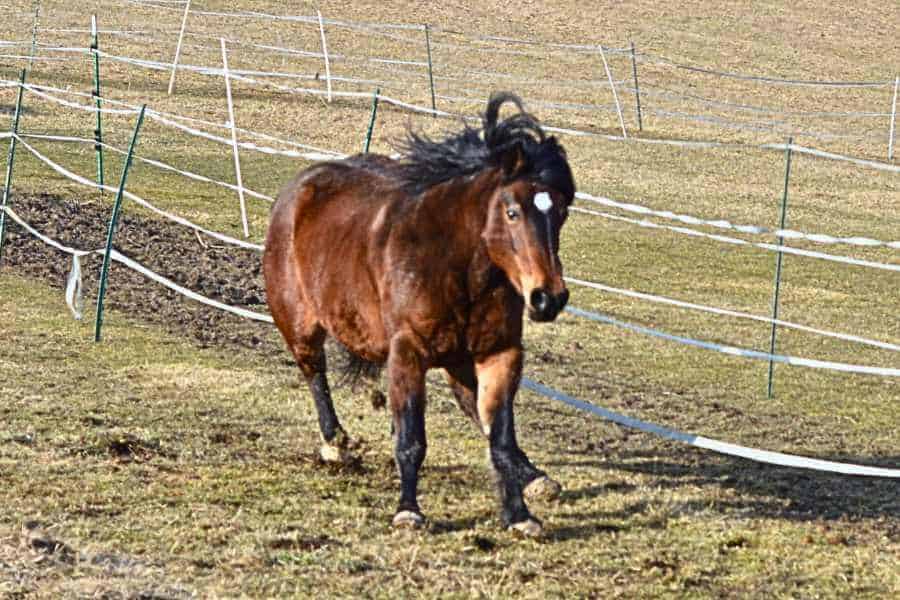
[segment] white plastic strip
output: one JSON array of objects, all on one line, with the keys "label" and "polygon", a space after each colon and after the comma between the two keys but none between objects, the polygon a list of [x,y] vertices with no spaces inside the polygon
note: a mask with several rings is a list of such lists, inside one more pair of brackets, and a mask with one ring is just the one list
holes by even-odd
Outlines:
[{"label": "white plastic strip", "polygon": [[117,251],[113,250],[111,256],[115,260],[142,274],[146,277],[162,285],[196,301],[249,319],[270,323],[274,322],[270,315],[232,306],[209,298],[177,284],[147,268]]},{"label": "white plastic strip", "polygon": [[573,307],[566,307],[565,311],[580,317],[666,340],[714,351],[732,356],[776,362],[789,365],[843,372],[890,377],[900,377],[900,369],[851,364],[767,353],[709,342],[670,334],[654,329],[622,321],[597,313]]},{"label": "white plastic strip", "polygon": [[70,108],[95,113],[99,110],[102,114],[119,115],[129,115],[139,112],[139,109],[121,109],[99,108],[95,105],[85,105],[65,100],[51,95],[39,90],[37,87],[26,83],[23,87],[31,93],[39,97]]},{"label": "white plastic strip", "polygon": [[[267,154],[280,155],[295,158],[301,158],[314,161],[331,160],[344,157],[344,155],[319,152],[301,152],[294,150],[285,150],[262,146],[249,142],[239,142],[238,147]],[[154,111],[148,110],[145,114],[155,120],[168,126],[173,127],[195,136],[231,146],[231,141],[225,138],[196,129],[169,119]]]},{"label": "white plastic strip", "polygon": [[[163,162],[139,156],[135,154],[132,159],[166,170],[179,174],[191,179],[220,186],[234,191],[238,189],[236,185],[207,177],[187,170],[183,170]],[[70,136],[61,136],[38,134],[27,134],[19,133],[20,138],[88,144],[93,145],[97,143],[95,139],[82,138]],[[243,188],[246,195],[270,202],[274,202],[274,198],[247,188]],[[118,154],[127,155],[127,152],[102,141],[102,147]]]},{"label": "white plastic strip", "polygon": [[739,457],[763,463],[786,467],[807,469],[849,475],[892,478],[900,478],[900,469],[874,467],[850,463],[844,463],[763,450],[724,442],[671,429],[620,414],[610,410],[580,400],[527,378],[522,377],[522,387],[551,399],[559,401],[579,410],[597,415],[620,425],[672,440],[726,455]]},{"label": "white plastic strip", "polygon": [[752,246],[766,250],[831,261],[840,263],[891,271],[900,272],[900,264],[890,264],[871,261],[807,250],[775,244],[752,242],[728,236],[710,234],[685,227],[658,224],[651,221],[633,219],[612,214],[578,207],[571,207],[570,211],[582,213],[653,229],[666,230],[695,237],[699,237],[735,245]]},{"label": "white plastic strip", "polygon": [[[243,241],[221,233],[204,228],[184,218],[160,209],[132,192],[126,190],[122,193],[127,198],[155,213],[167,219],[195,230],[208,236],[233,245],[262,252],[264,248],[262,245]],[[80,176],[66,169],[45,156],[31,146],[20,137],[16,135],[16,139],[36,157],[64,177],[83,185],[112,192],[117,192],[117,188],[107,185],[101,186],[94,181]]]},{"label": "white plastic strip", "polygon": [[639,204],[620,202],[601,196],[595,196],[581,192],[576,192],[576,198],[598,204],[623,210],[634,213],[659,217],[682,222],[686,224],[708,226],[750,234],[763,234],[776,236],[788,239],[801,239],[823,244],[844,244],[869,247],[886,246],[895,249],[900,249],[900,241],[887,242],[875,239],[863,237],[836,237],[824,234],[806,233],[789,229],[771,229],[754,225],[739,225],[733,224],[726,220],[709,220],[689,215],[675,213],[670,211],[655,210]]},{"label": "white plastic strip", "polygon": [[690,65],[680,64],[663,57],[650,55],[645,53],[640,53],[636,55],[642,62],[652,62],[690,71],[722,77],[780,85],[819,87],[844,87],[851,88],[886,87],[891,82],[885,81],[852,82],[848,81],[822,81],[789,79],[749,75],[739,73],[720,71]]},{"label": "white plastic strip", "polygon": [[617,288],[594,282],[571,277],[564,277],[566,281],[580,286],[592,288],[597,290],[653,302],[720,315],[736,317],[768,323],[820,335],[894,351],[900,351],[900,345],[865,338],[858,336],[819,329],[791,322],[753,314],[697,304],[635,291]]},{"label": "white plastic strip", "polygon": [[[145,267],[132,259],[113,249],[110,255],[111,259],[116,261],[173,290],[198,302],[250,319],[266,322],[274,323],[270,315],[232,306],[214,300],[183,287]],[[0,208],[4,211],[18,224],[35,237],[49,245],[76,258],[92,253],[103,254],[106,249],[99,249],[88,251],[68,247],[40,233],[26,222],[8,206]]]},{"label": "white plastic strip", "polygon": [[68,276],[65,293],[65,299],[68,307],[76,320],[81,320],[83,315],[82,279],[81,270],[80,259],[77,254],[72,254],[72,267]]}]

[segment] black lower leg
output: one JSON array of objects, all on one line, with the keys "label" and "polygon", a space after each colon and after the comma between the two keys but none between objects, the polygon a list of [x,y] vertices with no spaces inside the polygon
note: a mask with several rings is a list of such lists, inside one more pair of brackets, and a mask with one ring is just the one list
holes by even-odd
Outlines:
[{"label": "black lower leg", "polygon": [[308,379],[308,383],[313,396],[318,415],[320,429],[323,439],[327,442],[333,441],[337,434],[342,430],[335,412],[325,372],[323,370],[316,373]]},{"label": "black lower leg", "polygon": [[522,494],[524,484],[523,477],[529,471],[522,466],[524,464],[535,470],[524,454],[519,448],[515,436],[512,403],[510,399],[495,415],[490,432],[490,451],[493,464],[497,472],[502,510],[502,517],[505,524],[510,525],[534,518],[527,509]]},{"label": "black lower leg", "polygon": [[398,511],[407,510],[420,513],[417,498],[418,472],[425,458],[427,445],[425,431],[424,408],[421,399],[411,395],[403,408],[395,413],[394,419],[395,431],[395,457],[401,479],[401,495]]}]

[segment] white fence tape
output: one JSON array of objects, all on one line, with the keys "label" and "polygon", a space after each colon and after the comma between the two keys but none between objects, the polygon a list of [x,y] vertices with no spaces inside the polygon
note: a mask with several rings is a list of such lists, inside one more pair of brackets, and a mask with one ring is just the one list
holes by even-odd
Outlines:
[{"label": "white fence tape", "polygon": [[607,197],[593,195],[577,191],[576,198],[598,204],[619,209],[638,214],[649,215],[682,222],[687,224],[708,226],[735,231],[748,234],[764,234],[779,237],[790,240],[806,240],[823,244],[844,244],[869,247],[884,246],[894,249],[900,249],[900,241],[893,241],[887,242],[875,239],[863,237],[836,237],[824,234],[806,233],[789,229],[774,229],[753,225],[739,225],[733,224],[726,220],[710,220],[665,210],[655,210],[638,204],[615,201]]},{"label": "white fence tape", "polygon": [[[580,400],[524,377],[521,384],[524,388],[569,405],[580,410],[594,414],[621,425],[726,455],[739,457],[767,464],[850,475],[893,478],[900,477],[900,469],[895,469],[829,461],[769,451],[742,446],[681,432],[626,416]],[[111,257],[118,262],[171,289],[201,303],[247,318],[270,323],[274,322],[270,315],[228,305],[209,298],[179,285],[147,268],[117,251],[113,251]],[[102,253],[104,250],[86,251],[69,248],[37,232],[8,207],[2,207],[7,214],[30,233],[53,247],[76,256],[84,255],[91,252]]]},{"label": "white fence tape", "polygon": [[900,377],[900,369],[894,368],[860,365],[774,354],[719,344],[671,334],[647,327],[626,322],[597,313],[573,307],[566,307],[564,311],[583,318],[629,330],[646,335],[733,356],[768,361],[797,366],[843,372],[890,377]]},{"label": "white fence tape", "polygon": [[702,305],[626,289],[617,288],[594,282],[571,277],[563,277],[566,281],[580,286],[592,288],[597,290],[652,302],[663,304],[720,315],[741,318],[768,323],[820,335],[894,351],[900,351],[900,345],[870,339],[848,334],[819,329],[783,320],[737,311]]},{"label": "white fence tape", "polygon": [[671,231],[685,235],[713,240],[734,245],[750,246],[760,248],[765,250],[831,261],[840,263],[891,271],[900,272],[900,264],[883,263],[807,250],[782,245],[754,242],[732,237],[707,233],[684,227],[660,224],[643,219],[639,220],[594,210],[577,207],[570,207],[571,211],[600,217],[646,228]]},{"label": "white fence tape", "polygon": [[582,411],[594,414],[623,426],[653,434],[671,440],[687,444],[726,455],[744,458],[757,462],[793,468],[800,468],[849,475],[894,478],[900,477],[900,469],[876,467],[817,459],[742,446],[682,432],[632,418],[575,398],[527,378],[522,378],[522,387],[544,396],[564,403]]},{"label": "white fence tape", "polygon": [[[131,192],[125,190],[122,195],[162,217],[224,242],[248,249],[263,251],[262,245],[244,241],[215,231],[204,228],[186,219],[163,210]],[[93,181],[78,175],[61,166],[39,152],[17,135],[19,142],[37,158],[61,175],[80,184],[97,189],[101,189],[115,193],[118,189],[109,185],[100,185]]]},{"label": "white fence tape", "polygon": [[[133,154],[133,159],[156,167],[165,170],[176,173],[191,179],[220,186],[234,191],[238,190],[237,185],[213,179],[209,177],[175,167],[163,162]],[[19,138],[95,145],[97,140],[86,138],[38,134],[30,134],[18,133]],[[265,194],[260,193],[244,187],[244,193],[249,196],[270,202],[274,202],[274,198]],[[127,155],[126,151],[106,143],[99,143],[104,148],[121,155]]]},{"label": "white fence tape", "polygon": [[791,79],[751,75],[717,70],[678,63],[663,57],[651,55],[646,53],[636,53],[636,58],[643,62],[668,66],[679,69],[727,78],[777,85],[814,87],[829,87],[862,88],[882,87],[890,85],[893,81],[863,81],[859,82],[845,81],[826,81]]}]

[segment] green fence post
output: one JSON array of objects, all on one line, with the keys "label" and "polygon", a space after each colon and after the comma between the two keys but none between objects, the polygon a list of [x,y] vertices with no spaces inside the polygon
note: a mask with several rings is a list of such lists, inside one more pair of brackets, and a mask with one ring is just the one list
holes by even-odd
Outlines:
[{"label": "green fence post", "polygon": [[[772,307],[772,321],[769,353],[774,355],[776,340],[776,321],[778,317],[779,299],[783,253],[778,251],[776,259],[776,266]],[[779,230],[784,230],[786,223],[786,215],[792,152],[792,137],[787,140],[786,153],[786,165],[783,195],[781,206]],[[770,358],[768,370],[768,378],[767,395],[769,399],[773,398],[774,372],[774,363]],[[780,235],[776,237],[778,246],[783,246],[784,238]]]},{"label": "green fence post", "polygon": [[[94,133],[95,145],[95,149],[97,156],[97,181],[100,186],[104,185],[104,169],[102,143],[102,123],[101,110],[100,79],[97,26],[96,15],[92,15],[91,22],[92,41],[91,44],[91,52],[93,56],[93,83],[94,87],[92,93],[95,100],[96,110],[96,127]],[[101,186],[100,193],[102,194],[103,190]]]},{"label": "green fence post", "polygon": [[372,108],[371,113],[370,120],[367,131],[366,136],[363,153],[368,153],[373,132],[376,118],[378,103],[378,99],[380,92],[380,88],[377,88],[373,96]]},{"label": "green fence post", "polygon": [[428,68],[430,88],[432,108],[434,112],[432,116],[436,118],[436,108],[435,93],[433,75],[432,57],[430,39],[430,26],[426,23],[424,26],[426,40],[427,54]]},{"label": "green fence post", "polygon": [[128,172],[131,164],[134,150],[137,140],[139,131],[143,121],[146,105],[142,105],[130,143],[126,157],[109,224],[106,244],[101,272],[97,302],[95,329],[95,342],[99,342],[101,338],[101,333],[103,313],[103,306],[112,249],[112,243],[117,224],[119,214]]},{"label": "green fence post", "polygon": [[22,69],[21,73],[13,124],[11,131],[12,133],[7,159],[5,180],[0,211],[0,257],[2,257],[2,246],[5,235],[5,219],[6,215],[5,208],[9,201],[11,190],[14,157],[16,145],[18,128],[21,111],[22,100],[25,80],[26,76],[26,69]]}]

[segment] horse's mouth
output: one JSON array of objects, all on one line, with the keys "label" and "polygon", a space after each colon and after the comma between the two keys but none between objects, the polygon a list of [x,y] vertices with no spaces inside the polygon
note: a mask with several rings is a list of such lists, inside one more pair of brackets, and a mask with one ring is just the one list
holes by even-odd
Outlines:
[{"label": "horse's mouth", "polygon": [[535,322],[550,322],[555,320],[559,313],[559,311],[539,311],[532,309],[528,309],[528,315],[529,319]]}]

